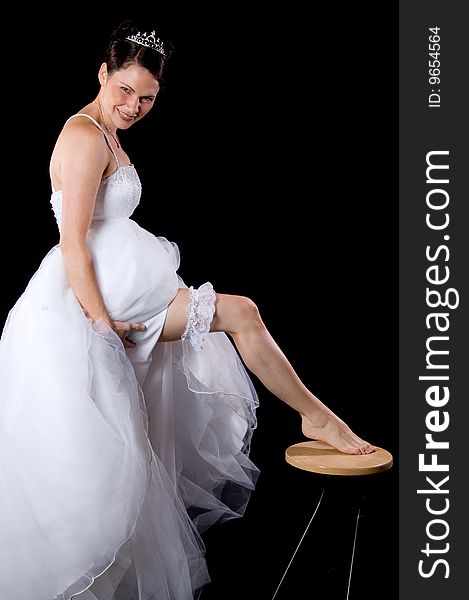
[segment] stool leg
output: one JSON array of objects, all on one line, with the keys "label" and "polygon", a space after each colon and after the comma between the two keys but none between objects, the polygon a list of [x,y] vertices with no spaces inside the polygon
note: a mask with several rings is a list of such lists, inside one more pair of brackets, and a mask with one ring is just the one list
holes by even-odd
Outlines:
[{"label": "stool leg", "polygon": [[349,600],[350,587],[351,583],[352,572],[354,563],[355,552],[356,544],[358,529],[358,525],[360,517],[360,508],[358,508],[357,516],[356,521],[354,537],[351,560],[349,576],[347,590],[346,600]]},{"label": "stool leg", "polygon": [[325,490],[325,488],[323,488],[320,498],[316,507],[307,526],[287,566],[277,587],[272,598],[274,600],[280,588],[291,565],[300,547],[317,512],[321,503]]}]

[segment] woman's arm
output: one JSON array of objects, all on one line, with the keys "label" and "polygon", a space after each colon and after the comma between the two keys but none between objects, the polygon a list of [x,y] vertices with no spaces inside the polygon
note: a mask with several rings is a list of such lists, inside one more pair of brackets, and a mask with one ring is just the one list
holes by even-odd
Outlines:
[{"label": "woman's arm", "polygon": [[143,324],[130,324],[111,320],[100,291],[91,255],[86,240],[93,214],[97,193],[103,174],[109,166],[110,155],[101,132],[87,124],[75,123],[69,125],[62,133],[57,154],[62,190],[62,216],[60,244],[68,280],[75,295],[89,318],[94,321],[102,319],[118,333],[127,348],[136,345],[124,337],[130,329],[144,329]]}]

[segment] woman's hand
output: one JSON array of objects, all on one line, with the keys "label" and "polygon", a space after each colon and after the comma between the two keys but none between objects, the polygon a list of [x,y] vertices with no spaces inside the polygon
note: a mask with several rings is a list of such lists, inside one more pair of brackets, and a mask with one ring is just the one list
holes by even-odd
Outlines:
[{"label": "woman's hand", "polygon": [[118,321],[112,321],[112,327],[118,335],[126,348],[132,348],[136,346],[135,342],[127,337],[132,331],[141,331],[146,328],[145,324],[141,323],[133,323]]}]

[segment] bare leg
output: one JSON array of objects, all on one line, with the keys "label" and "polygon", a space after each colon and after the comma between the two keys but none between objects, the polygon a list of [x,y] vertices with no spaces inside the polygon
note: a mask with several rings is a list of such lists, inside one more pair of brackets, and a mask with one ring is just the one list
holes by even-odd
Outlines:
[{"label": "bare leg", "polygon": [[[349,427],[312,393],[306,388],[281,350],[263,323],[256,305],[246,297],[221,294],[217,294],[216,311],[211,327],[211,331],[224,331],[231,336],[245,364],[272,393],[300,414],[302,421],[302,433],[309,438],[325,441],[342,452],[350,454],[372,453],[375,448],[354,434]],[[160,341],[172,341],[180,338],[185,328],[187,319],[186,310],[190,297],[187,290],[181,290],[169,308],[167,320]]]}]

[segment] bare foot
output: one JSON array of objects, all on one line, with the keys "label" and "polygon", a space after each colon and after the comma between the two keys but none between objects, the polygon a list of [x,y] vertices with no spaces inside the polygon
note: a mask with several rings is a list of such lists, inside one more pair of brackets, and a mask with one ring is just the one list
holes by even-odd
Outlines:
[{"label": "bare foot", "polygon": [[309,438],[326,442],[341,452],[348,454],[368,454],[374,452],[376,448],[354,434],[350,428],[339,418],[331,412],[320,416],[319,423],[316,419],[316,425],[306,416],[302,414],[302,431],[305,436]]}]

